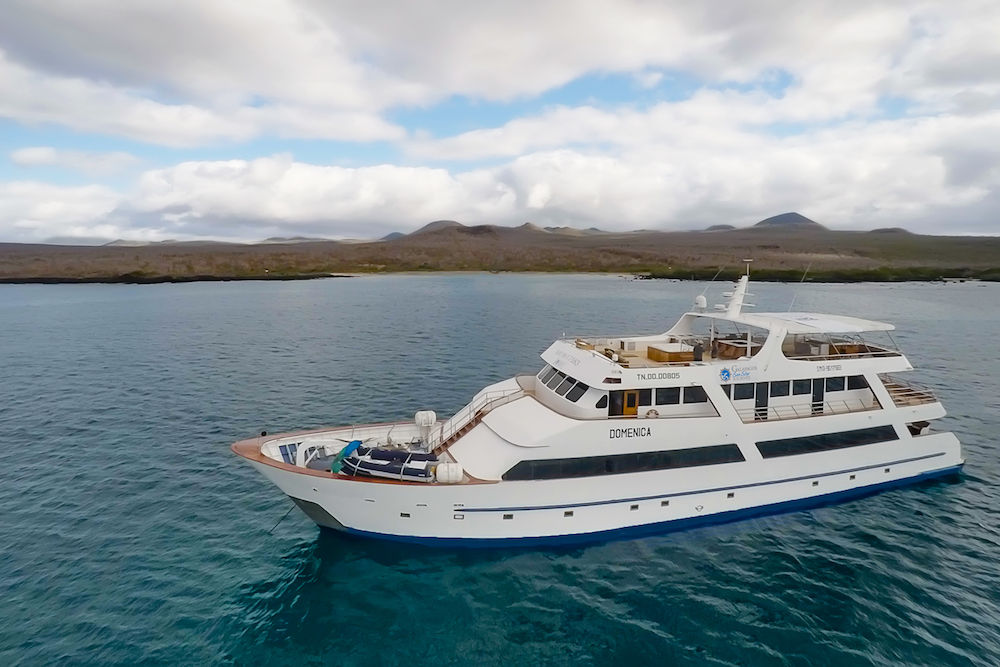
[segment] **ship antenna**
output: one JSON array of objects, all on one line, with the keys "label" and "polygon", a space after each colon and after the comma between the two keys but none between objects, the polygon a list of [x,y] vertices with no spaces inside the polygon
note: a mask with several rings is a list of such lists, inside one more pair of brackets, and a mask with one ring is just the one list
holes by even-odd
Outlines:
[{"label": "ship antenna", "polygon": [[719,267],[718,271],[716,273],[702,292],[701,295],[705,295],[708,289],[726,267],[724,265]]},{"label": "ship antenna", "polygon": [[[793,294],[793,298],[788,308],[788,312],[791,312],[797,298],[798,292],[797,288]],[[811,262],[810,262],[804,272],[802,277],[799,282],[799,286],[803,283],[811,267]]]}]

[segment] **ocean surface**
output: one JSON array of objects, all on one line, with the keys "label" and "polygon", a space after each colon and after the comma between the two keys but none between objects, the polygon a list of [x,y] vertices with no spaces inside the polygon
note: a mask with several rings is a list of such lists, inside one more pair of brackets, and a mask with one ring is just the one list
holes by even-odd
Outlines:
[{"label": "ocean surface", "polygon": [[[1000,284],[751,285],[760,310],[818,310],[893,321],[896,339],[918,369],[910,378],[934,386],[950,413],[938,426],[954,430],[963,443],[968,465],[957,480],[920,484],[842,505],[645,538],[561,549],[443,550],[358,539],[321,531],[296,509],[280,492],[230,452],[229,444],[258,432],[410,418],[420,408],[451,415],[485,384],[540,367],[539,352],[561,334],[665,331],[707,285],[603,276],[473,274],[368,277],[311,281],[124,285],[0,286],[0,665],[92,664],[431,665],[995,665],[1000,664],[1000,359]],[[714,283],[708,291],[710,305],[729,284]]]}]

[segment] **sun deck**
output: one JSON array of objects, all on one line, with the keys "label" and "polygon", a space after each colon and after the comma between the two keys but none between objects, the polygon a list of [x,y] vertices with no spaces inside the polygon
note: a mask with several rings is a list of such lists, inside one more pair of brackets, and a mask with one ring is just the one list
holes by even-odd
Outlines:
[{"label": "sun deck", "polygon": [[[699,336],[665,336],[661,338],[608,336],[563,339],[580,349],[591,350],[606,357],[624,368],[647,368],[712,364],[727,364],[736,360],[750,358],[758,354],[766,339],[766,335],[737,335],[715,336],[710,334]],[[849,337],[823,337],[810,334],[788,334],[782,344],[782,352],[787,359],[813,361],[902,356],[894,347],[869,343],[857,335]]]}]

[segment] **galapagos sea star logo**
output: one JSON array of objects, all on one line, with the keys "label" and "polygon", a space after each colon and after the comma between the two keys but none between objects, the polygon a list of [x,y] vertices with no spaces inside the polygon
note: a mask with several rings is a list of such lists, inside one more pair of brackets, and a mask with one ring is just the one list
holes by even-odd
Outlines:
[{"label": "galapagos sea star logo", "polygon": [[729,368],[723,368],[720,372],[720,377],[723,382],[728,382],[731,376]]}]

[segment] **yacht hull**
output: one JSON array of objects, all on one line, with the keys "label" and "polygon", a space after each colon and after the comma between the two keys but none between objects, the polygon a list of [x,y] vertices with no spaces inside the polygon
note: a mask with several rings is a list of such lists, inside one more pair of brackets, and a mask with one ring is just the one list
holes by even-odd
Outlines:
[{"label": "yacht hull", "polygon": [[338,476],[307,474],[263,459],[246,456],[254,467],[297,503],[307,516],[322,527],[368,537],[433,545],[478,547],[582,543],[665,532],[832,504],[959,472],[963,464],[959,442],[952,433],[937,433],[908,439],[822,453],[685,470],[668,470],[573,479],[447,484],[396,483]]}]

